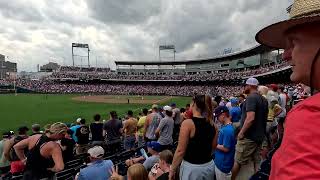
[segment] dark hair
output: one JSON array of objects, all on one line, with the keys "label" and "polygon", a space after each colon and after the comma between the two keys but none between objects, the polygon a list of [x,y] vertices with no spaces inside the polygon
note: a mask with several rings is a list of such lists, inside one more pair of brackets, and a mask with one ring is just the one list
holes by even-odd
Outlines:
[{"label": "dark hair", "polygon": [[144,108],[142,111],[144,115],[147,115],[148,113],[148,109]]},{"label": "dark hair", "polygon": [[100,114],[95,114],[97,115],[93,115],[95,116],[93,117],[95,121],[100,121],[101,117]]},{"label": "dark hair", "polygon": [[111,111],[110,114],[113,119],[116,119],[117,117],[117,112],[115,111]]},{"label": "dark hair", "polygon": [[172,117],[173,112],[171,111],[165,111],[166,115],[170,117]]},{"label": "dark hair", "polygon": [[21,126],[23,127],[19,127],[18,130],[18,134],[21,135],[25,135],[27,132],[28,130],[29,132],[29,128],[25,126]]},{"label": "dark hair", "polygon": [[208,120],[206,121],[211,123],[212,121],[213,116],[212,101],[211,97],[206,95],[198,95],[194,96],[193,100],[196,105],[200,111],[201,115],[202,114],[206,113],[207,117],[205,118]]},{"label": "dark hair", "polygon": [[279,89],[281,90],[282,93],[284,91],[285,87],[281,85],[280,87],[279,85]]},{"label": "dark hair", "polygon": [[182,113],[184,113],[186,111],[185,108],[181,108],[180,111]]},{"label": "dark hair", "polygon": [[126,113],[130,116],[133,116],[133,111],[130,110]]},{"label": "dark hair", "polygon": [[186,107],[190,107],[190,104],[186,104]]},{"label": "dark hair", "polygon": [[80,124],[85,124],[86,122],[86,120],[84,118],[80,120]]},{"label": "dark hair", "polygon": [[67,134],[72,135],[74,131],[70,129],[68,129],[67,132]]},{"label": "dark hair", "polygon": [[159,153],[159,158],[164,161],[168,164],[171,165],[173,160],[173,153],[169,150],[165,150]]},{"label": "dark hair", "polygon": [[32,130],[36,132],[39,132],[41,128],[39,124],[33,124],[32,126]]}]

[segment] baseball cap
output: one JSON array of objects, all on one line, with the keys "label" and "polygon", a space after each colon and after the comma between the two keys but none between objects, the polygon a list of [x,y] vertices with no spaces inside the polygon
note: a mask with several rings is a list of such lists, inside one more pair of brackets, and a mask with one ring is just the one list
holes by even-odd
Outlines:
[{"label": "baseball cap", "polygon": [[229,114],[229,111],[227,107],[225,106],[219,106],[215,109],[214,114],[214,116],[217,117],[221,115],[223,113],[228,112]]},{"label": "baseball cap", "polygon": [[95,158],[99,158],[103,157],[105,152],[103,148],[100,146],[95,146],[93,147],[88,150],[88,154],[92,157]]},{"label": "baseball cap", "polygon": [[172,111],[172,108],[169,106],[164,106],[163,109],[165,111]]},{"label": "baseball cap", "polygon": [[237,104],[238,103],[238,99],[237,98],[233,98],[230,100],[231,104]]},{"label": "baseball cap", "polygon": [[151,148],[152,149],[157,152],[160,152],[161,150],[161,146],[158,142],[154,141],[149,142],[147,143],[147,147]]},{"label": "baseball cap", "polygon": [[158,109],[158,105],[157,104],[153,104],[152,107],[152,109]]},{"label": "baseball cap", "polygon": [[81,119],[82,118],[77,118],[76,121],[78,123],[80,123]]},{"label": "baseball cap", "polygon": [[259,81],[255,78],[252,78],[252,77],[248,79],[247,78],[246,85],[258,86],[259,85]]},{"label": "baseball cap", "polygon": [[176,103],[172,102],[174,103],[171,103],[171,107],[174,106],[176,106]]}]

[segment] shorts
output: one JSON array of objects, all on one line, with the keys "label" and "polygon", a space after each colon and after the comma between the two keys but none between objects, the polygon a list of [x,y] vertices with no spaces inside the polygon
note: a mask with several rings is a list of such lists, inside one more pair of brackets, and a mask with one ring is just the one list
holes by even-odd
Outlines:
[{"label": "shorts", "polygon": [[245,138],[244,139],[238,140],[236,145],[235,160],[238,164],[243,165],[247,164],[251,161],[257,164],[260,163],[261,160],[260,155],[261,145],[249,139]]},{"label": "shorts", "polygon": [[11,167],[10,172],[13,174],[15,174],[23,172],[25,168],[25,166],[20,160],[18,161],[12,161],[10,165]]},{"label": "shorts", "polygon": [[124,138],[124,149],[127,150],[133,149],[135,147],[135,143],[136,139],[134,135],[132,136],[128,136]]},{"label": "shorts", "polygon": [[216,180],[231,180],[231,172],[227,173],[225,173],[221,171],[216,167],[218,166],[215,166],[215,170]]},{"label": "shorts", "polygon": [[76,147],[76,153],[77,155],[87,153],[87,152],[89,148],[88,144],[77,144]]},{"label": "shorts", "polygon": [[213,160],[207,163],[203,164],[192,164],[184,160],[183,160],[180,167],[179,179],[182,180],[213,180],[215,175],[215,170],[214,172],[215,167],[214,162]]}]

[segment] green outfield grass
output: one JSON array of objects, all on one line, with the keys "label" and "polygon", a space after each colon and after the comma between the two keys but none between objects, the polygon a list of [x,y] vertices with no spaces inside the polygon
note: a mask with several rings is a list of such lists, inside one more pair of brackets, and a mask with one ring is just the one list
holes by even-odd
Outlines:
[{"label": "green outfield grass", "polygon": [[[101,114],[103,119],[109,119],[109,112],[112,110],[116,110],[119,115],[124,115],[129,110],[133,110],[137,114],[143,107],[150,108],[152,104],[117,104],[95,103],[80,102],[72,100],[71,98],[78,95],[53,95],[31,94],[18,94],[17,96],[10,94],[2,94],[0,97],[0,132],[8,130],[16,130],[19,126],[24,125],[30,126],[34,123],[38,123],[43,126],[46,124],[59,121],[62,122],[72,123],[76,118],[81,117],[85,118],[89,124],[92,120],[92,116],[97,113]],[[173,97],[173,98],[161,104],[161,105],[168,104],[172,102],[176,103],[178,107],[183,107],[192,100],[190,97]],[[155,96],[146,96],[145,99],[155,99],[160,98]],[[134,98],[137,96],[130,96],[129,97]],[[127,98],[127,96],[125,97],[121,96],[121,98]]]}]

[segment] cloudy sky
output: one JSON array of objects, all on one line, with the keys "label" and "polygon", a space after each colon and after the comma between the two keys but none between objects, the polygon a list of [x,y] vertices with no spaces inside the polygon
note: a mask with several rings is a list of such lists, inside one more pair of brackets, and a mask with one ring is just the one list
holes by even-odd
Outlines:
[{"label": "cloudy sky", "polygon": [[[72,65],[71,50],[71,43],[76,42],[89,44],[91,51],[91,64],[95,66],[96,62],[100,66],[109,66],[114,67],[114,60],[158,60],[158,46],[164,44],[174,44],[177,51],[176,60],[201,58],[213,56],[227,48],[240,49],[245,49],[255,45],[254,35],[258,30],[267,25],[287,18],[286,9],[292,2],[292,0],[41,0],[11,0],[9,1],[0,1],[0,54],[8,55],[8,60],[18,62],[18,70],[35,71],[37,64],[43,65],[51,60],[63,65]],[[76,65],[84,64],[85,58],[76,57]],[[79,55],[86,54],[83,50],[78,49],[74,52]],[[170,60],[171,53],[164,53],[164,59]]]}]

